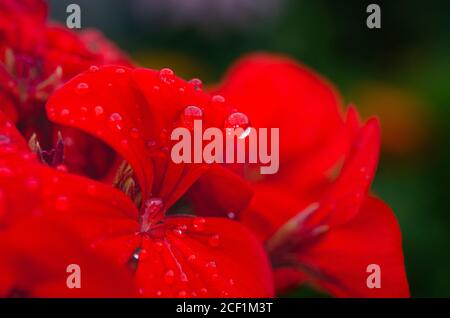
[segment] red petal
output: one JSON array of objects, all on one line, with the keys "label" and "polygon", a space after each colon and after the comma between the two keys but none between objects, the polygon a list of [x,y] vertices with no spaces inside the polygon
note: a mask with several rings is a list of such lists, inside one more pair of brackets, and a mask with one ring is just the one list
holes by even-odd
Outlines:
[{"label": "red petal", "polygon": [[253,54],[239,61],[228,74],[219,91],[231,103],[235,105],[249,116],[253,127],[280,128],[280,152],[281,166],[294,157],[309,153],[332,137],[342,124],[339,112],[339,99],[334,88],[316,74],[288,58],[266,54]]},{"label": "red petal", "polygon": [[[40,218],[33,218],[16,225],[1,233],[1,240],[0,251],[2,255],[0,262],[0,293],[3,297],[15,294],[20,297],[131,297],[137,295],[134,287],[133,280],[129,272],[115,265],[106,258],[92,252],[86,244],[68,228],[56,223]],[[66,280],[72,272],[67,273],[67,267],[72,264],[80,266],[80,276],[81,288],[69,289]]]},{"label": "red petal", "polygon": [[253,190],[248,182],[237,174],[221,165],[213,165],[206,173],[202,175],[189,191],[189,196],[193,201],[196,213],[200,215],[213,216],[226,216],[233,219],[239,217],[241,211],[247,208],[253,195]]},{"label": "red petal", "polygon": [[204,110],[204,125],[223,125],[227,108],[222,105],[215,105],[206,93],[196,90],[194,86],[170,74],[165,77],[153,70],[120,68],[109,66],[83,73],[67,83],[52,96],[46,106],[50,118],[59,123],[79,128],[101,138],[119,153],[133,167],[142,189],[144,200],[150,195],[163,198],[167,209],[182,195],[201,173],[201,165],[175,165],[167,156],[169,133],[176,126],[185,107],[194,105]]},{"label": "red petal", "polygon": [[[176,297],[273,297],[273,284],[270,266],[266,255],[261,245],[248,230],[238,223],[224,219],[214,218],[199,218],[176,217],[167,219],[160,229],[153,232],[143,239],[139,263],[135,274],[141,288],[141,293],[145,296]],[[157,233],[164,234],[160,238]]]},{"label": "red petal", "polygon": [[371,118],[360,131],[358,136],[353,143],[352,147],[339,176],[329,190],[321,200],[319,210],[311,217],[310,223],[322,222],[329,226],[333,226],[345,223],[356,215],[370,188],[371,183],[374,177],[378,161],[380,145],[380,128],[377,120]]},{"label": "red petal", "polygon": [[[322,239],[308,249],[300,251],[297,259],[318,274],[313,280],[331,292],[334,296],[345,297],[409,297],[409,290],[405,272],[400,229],[394,215],[388,206],[380,200],[373,198],[366,198],[359,214],[347,224],[331,230],[323,235]],[[366,270],[369,264],[378,264],[381,269],[381,288],[368,289],[366,282],[369,275]]]},{"label": "red petal", "polygon": [[[166,218],[162,224],[154,224],[147,233],[139,233],[138,214],[131,200],[122,193],[108,186],[80,177],[57,171],[40,164],[32,157],[25,160],[17,151],[8,152],[2,151],[5,155],[0,157],[0,164],[7,168],[0,176],[0,207],[3,214],[0,224],[3,228],[12,229],[17,224],[29,219],[45,219],[63,224],[71,231],[76,231],[97,253],[132,271],[132,257],[138,250],[139,258],[135,281],[144,296],[158,296],[161,290],[163,296],[198,297],[273,297],[273,284],[269,262],[261,244],[248,230],[238,223],[224,219],[183,217]],[[32,257],[33,262],[46,262],[46,265],[54,265],[42,253],[42,249],[30,247],[37,252]],[[61,292],[60,285],[50,285],[42,291],[43,295],[57,295]],[[26,247],[26,242],[31,238],[27,235],[20,236],[13,234],[17,239],[14,244]],[[96,267],[90,263],[84,263],[87,268],[90,277],[95,277]],[[5,130],[9,132],[8,146],[14,135],[14,129],[10,127]],[[40,271],[33,274],[40,279],[46,279]],[[47,238],[31,231],[31,235],[43,239]],[[10,272],[14,266],[8,266],[6,272]],[[95,288],[89,292],[96,294]],[[12,284],[7,281],[2,284]],[[25,273],[20,269],[19,274]],[[59,241],[54,238],[48,240]]]}]

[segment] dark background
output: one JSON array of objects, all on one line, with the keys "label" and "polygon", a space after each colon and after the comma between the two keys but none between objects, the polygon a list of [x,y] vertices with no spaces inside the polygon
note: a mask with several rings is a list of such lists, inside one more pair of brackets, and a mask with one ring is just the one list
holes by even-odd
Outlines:
[{"label": "dark background", "polygon": [[[318,71],[335,83],[347,103],[354,102],[364,117],[374,113],[381,119],[383,133],[383,152],[373,190],[388,202],[397,215],[403,233],[407,272],[413,297],[450,297],[450,214],[449,203],[450,175],[449,171],[450,101],[450,1],[373,1],[349,0],[342,1],[308,0],[126,0],[50,0],[51,15],[55,20],[66,21],[66,5],[74,2],[81,6],[82,28],[97,27],[142,65],[154,68],[169,66],[184,78],[199,77],[206,83],[215,83],[235,59],[247,52],[262,50],[288,54]],[[370,2],[381,5],[382,29],[368,29],[366,25],[366,7]],[[302,289],[291,296],[315,295],[311,291]]]}]

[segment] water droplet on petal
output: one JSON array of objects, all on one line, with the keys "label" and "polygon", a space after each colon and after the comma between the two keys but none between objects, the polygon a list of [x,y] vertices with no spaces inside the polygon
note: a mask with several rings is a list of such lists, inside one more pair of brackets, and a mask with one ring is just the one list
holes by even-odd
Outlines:
[{"label": "water droplet on petal", "polygon": [[163,82],[167,84],[172,84],[175,80],[175,76],[173,70],[169,68],[164,68],[159,71],[159,79]]},{"label": "water droplet on petal", "polygon": [[205,218],[199,217],[195,217],[192,222],[193,227],[195,231],[200,232],[204,231],[206,227],[206,222]]},{"label": "water droplet on petal", "polygon": [[220,104],[226,103],[225,102],[225,98],[221,95],[213,95],[211,99],[213,103]]},{"label": "water droplet on petal", "polygon": [[198,78],[194,78],[190,80],[189,83],[190,84],[196,89],[199,90],[201,90],[203,86],[203,82],[199,79]]},{"label": "water droplet on petal", "polygon": [[90,89],[88,84],[84,82],[82,82],[78,84],[77,85],[75,89],[75,90],[77,94],[84,95],[88,93]]},{"label": "water droplet on petal", "polygon": [[140,133],[138,129],[136,128],[132,128],[130,131],[130,136],[135,139],[136,139],[140,137]]},{"label": "water droplet on petal", "polygon": [[104,111],[103,107],[98,105],[96,107],[95,105],[94,111],[96,116],[99,117],[103,115]]},{"label": "water droplet on petal", "polygon": [[235,219],[236,218],[236,214],[235,213],[230,211],[230,212],[227,213],[227,217],[230,219]]},{"label": "water droplet on petal", "polygon": [[199,107],[192,105],[191,106],[187,106],[183,111],[181,118],[181,123],[182,127],[189,128],[187,129],[193,130],[194,126],[194,121],[197,120],[201,120],[203,116],[203,112]]},{"label": "water droplet on petal", "polygon": [[187,296],[187,292],[183,290],[181,291],[179,291],[178,296],[181,297],[186,297]]},{"label": "water droplet on petal", "polygon": [[91,65],[93,66],[90,66],[89,70],[92,72],[97,72],[99,69],[99,67],[95,65]]},{"label": "water droplet on petal", "polygon": [[69,115],[70,115],[70,113],[69,109],[65,108],[63,108],[62,110],[61,108],[60,115],[61,117],[65,117]]},{"label": "water droplet on petal", "polygon": [[112,129],[115,129],[119,131],[122,130],[123,126],[122,116],[118,113],[112,113],[109,118],[109,124]]},{"label": "water droplet on petal", "polygon": [[121,74],[125,73],[125,69],[121,68],[117,68],[115,71],[115,73],[120,74]]},{"label": "water droplet on petal", "polygon": [[206,262],[206,267],[210,269],[214,269],[217,268],[217,265],[215,261],[211,261],[207,263]]},{"label": "water droplet on petal", "polygon": [[170,284],[174,283],[174,281],[175,277],[174,279],[175,274],[173,270],[170,270],[166,271],[164,275],[164,279],[165,283]]},{"label": "water droplet on petal", "polygon": [[193,262],[197,259],[196,255],[194,254],[192,254],[188,256],[187,260],[192,263]]},{"label": "water droplet on petal", "polygon": [[249,121],[248,116],[240,112],[234,112],[227,118],[225,124],[225,128],[241,128],[245,129],[249,126]]},{"label": "water droplet on petal", "polygon": [[218,247],[220,244],[220,236],[217,234],[212,235],[209,239],[208,242],[211,247]]}]

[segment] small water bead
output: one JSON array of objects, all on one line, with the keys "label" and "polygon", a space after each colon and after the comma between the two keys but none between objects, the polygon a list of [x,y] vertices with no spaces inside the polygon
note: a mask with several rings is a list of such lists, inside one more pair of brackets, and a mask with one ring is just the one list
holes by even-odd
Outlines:
[{"label": "small water bead", "polygon": [[236,214],[235,213],[230,211],[230,212],[227,213],[227,217],[230,219],[235,219],[236,218]]},{"label": "small water bead", "polygon": [[93,66],[90,66],[89,70],[92,72],[97,72],[99,69],[99,67],[95,65],[91,65]]},{"label": "small water bead", "polygon": [[56,197],[54,204],[55,209],[58,211],[67,211],[69,207],[70,206],[68,197],[63,195],[59,195],[61,196]]},{"label": "small water bead", "polygon": [[0,176],[9,177],[13,176],[14,174],[12,170],[8,167],[4,166],[0,166]]},{"label": "small water bead", "polygon": [[90,89],[88,84],[84,82],[80,82],[79,85],[78,83],[75,89],[75,92],[80,95],[84,95],[88,93],[89,93]]},{"label": "small water bead", "polygon": [[209,239],[208,242],[208,244],[212,247],[218,247],[220,244],[220,236],[217,234],[212,235]]},{"label": "small water bead", "polygon": [[207,263],[206,262],[206,267],[210,269],[214,269],[217,268],[217,265],[215,261],[211,261]]},{"label": "small water bead", "polygon": [[191,106],[187,106],[183,111],[181,118],[181,125],[186,128],[193,130],[194,128],[194,121],[197,120],[201,120],[203,116],[203,112],[198,106],[192,105]]},{"label": "small water bead", "polygon": [[183,236],[183,232],[182,230],[178,228],[179,229],[174,229],[173,232],[176,236],[180,237]]},{"label": "small water bead", "polygon": [[189,281],[187,276],[183,271],[180,275],[180,278],[181,282],[187,282]]},{"label": "small water bead", "polygon": [[166,271],[164,275],[164,279],[165,283],[169,284],[173,284],[175,279],[175,274],[173,270],[170,270]]},{"label": "small water bead", "polygon": [[225,128],[240,128],[247,129],[249,125],[249,121],[248,116],[240,112],[234,112],[226,119],[225,124]]},{"label": "small water bead", "polygon": [[118,113],[112,113],[109,118],[109,123],[110,127],[119,131],[123,129],[123,121],[122,116]]},{"label": "small water bead", "polygon": [[214,95],[214,97],[213,95],[211,99],[213,103],[221,104],[225,103],[225,98],[221,95]]},{"label": "small water bead", "polygon": [[70,115],[70,113],[69,109],[65,108],[63,108],[62,110],[61,108],[60,115],[62,117],[66,117]]},{"label": "small water bead", "polygon": [[130,136],[134,139],[138,139],[140,137],[140,133],[138,129],[136,128],[132,128],[130,131]]},{"label": "small water bead", "polygon": [[99,117],[103,115],[104,114],[104,110],[102,106],[98,105],[94,107],[94,112],[97,117]]},{"label": "small water bead", "polygon": [[167,84],[172,84],[174,81],[175,83],[175,75],[172,69],[168,68],[164,68],[159,71],[159,79],[163,82]]},{"label": "small water bead", "polygon": [[195,254],[192,254],[188,256],[187,260],[192,263],[196,261],[197,257]]},{"label": "small water bead", "polygon": [[201,287],[200,292],[202,295],[206,295],[208,292],[207,288],[202,288]]},{"label": "small water bead", "polygon": [[157,297],[161,297],[163,294],[161,290],[157,290],[155,293],[155,294]]},{"label": "small water bead", "polygon": [[191,84],[195,89],[200,90],[201,90],[203,86],[203,82],[199,79],[198,78],[194,78],[190,80],[189,79],[189,84]]},{"label": "small water bead", "polygon": [[164,246],[164,244],[162,242],[158,241],[154,243],[155,249],[156,251],[161,252],[163,250]]},{"label": "small water bead", "polygon": [[200,232],[204,231],[206,227],[206,219],[201,217],[195,217],[193,220],[192,225],[195,231]]},{"label": "small water bead", "polygon": [[61,165],[58,165],[54,168],[57,170],[61,172],[67,172],[68,170],[67,166],[63,164],[59,164]]},{"label": "small water bead", "polygon": [[154,150],[152,149],[156,146],[157,142],[154,140],[148,140],[146,143],[147,147],[152,150]]},{"label": "small water bead", "polygon": [[115,73],[120,74],[124,74],[125,73],[125,69],[121,68],[117,68],[115,71]]}]

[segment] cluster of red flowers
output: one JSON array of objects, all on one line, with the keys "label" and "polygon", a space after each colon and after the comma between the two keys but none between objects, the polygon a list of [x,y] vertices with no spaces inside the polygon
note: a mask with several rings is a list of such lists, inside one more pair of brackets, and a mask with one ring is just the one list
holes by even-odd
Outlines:
[{"label": "cluster of red flowers", "polygon": [[[387,205],[369,193],[378,160],[380,133],[377,119],[362,124],[353,106],[342,117],[340,100],[333,88],[316,74],[288,58],[266,54],[251,55],[240,60],[213,92],[204,90],[199,80],[184,81],[167,68],[158,71],[136,67],[112,44],[96,31],[77,33],[47,22],[46,5],[40,1],[2,0],[0,7],[0,296],[95,297],[270,297],[304,282],[340,297],[407,297],[409,293],[404,267],[400,232],[396,219]],[[239,124],[280,128],[280,171],[274,175],[259,175],[256,165],[234,164],[175,164],[170,160],[168,134],[178,124],[200,117],[207,126],[223,127],[229,117],[238,113],[242,116]],[[75,263],[81,267],[81,288],[68,288],[66,267]],[[381,267],[381,288],[369,288],[366,282],[370,263]],[[201,112],[192,114],[192,106]]]}]

